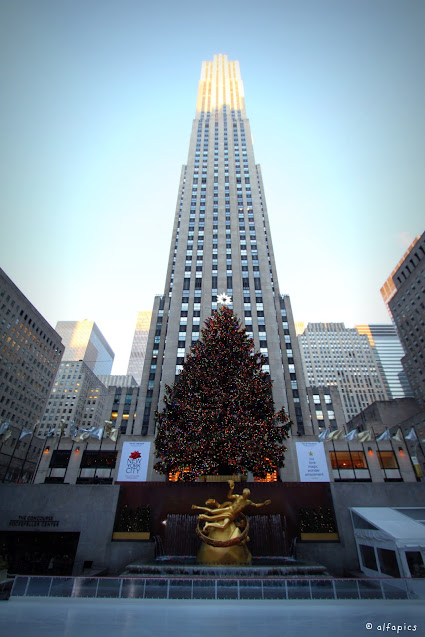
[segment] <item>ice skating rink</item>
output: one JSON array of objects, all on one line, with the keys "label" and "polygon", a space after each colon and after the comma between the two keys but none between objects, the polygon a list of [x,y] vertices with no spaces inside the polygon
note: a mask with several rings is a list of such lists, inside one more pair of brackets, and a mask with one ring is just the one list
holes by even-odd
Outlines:
[{"label": "ice skating rink", "polygon": [[167,600],[33,599],[26,598],[0,602],[0,623],[2,635],[17,637],[168,637],[297,637],[349,637],[390,635],[425,635],[425,605],[423,600],[334,600],[254,601],[250,600],[228,601]]}]

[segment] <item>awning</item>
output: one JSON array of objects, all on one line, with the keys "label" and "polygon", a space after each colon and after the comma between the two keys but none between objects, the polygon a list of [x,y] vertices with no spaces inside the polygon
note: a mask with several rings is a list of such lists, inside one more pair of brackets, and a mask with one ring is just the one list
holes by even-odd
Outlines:
[{"label": "awning", "polygon": [[[353,516],[354,530],[357,537],[367,538],[377,540],[391,541],[395,543],[397,547],[405,549],[421,547],[425,549],[425,524],[418,520],[422,519],[425,520],[425,508],[412,509],[408,508],[404,514],[402,508],[378,507],[352,507],[351,511],[362,519],[365,523],[357,524],[355,516]],[[411,516],[413,510],[416,514],[414,520]],[[423,517],[421,514],[423,510]]]}]

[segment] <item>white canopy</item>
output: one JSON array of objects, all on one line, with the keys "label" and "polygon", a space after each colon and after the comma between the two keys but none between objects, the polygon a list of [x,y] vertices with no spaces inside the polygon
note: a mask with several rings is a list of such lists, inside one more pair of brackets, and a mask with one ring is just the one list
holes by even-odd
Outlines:
[{"label": "white canopy", "polygon": [[[361,528],[354,522],[355,533],[357,537],[369,538],[370,539],[392,541],[400,548],[409,549],[407,548],[422,547],[425,549],[425,525],[421,522],[417,520],[421,518],[425,520],[425,509],[422,509],[424,516],[418,515],[413,519],[409,514],[413,509],[407,509],[405,514],[401,508],[379,507],[352,507],[351,511],[367,522],[366,528]],[[421,509],[414,510],[419,513]]]}]

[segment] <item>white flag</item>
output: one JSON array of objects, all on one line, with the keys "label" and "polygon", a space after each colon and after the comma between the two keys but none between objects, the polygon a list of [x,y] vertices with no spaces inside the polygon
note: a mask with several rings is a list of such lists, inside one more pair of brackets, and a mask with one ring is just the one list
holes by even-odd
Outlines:
[{"label": "white flag", "polygon": [[55,434],[55,427],[52,427],[48,432],[46,436],[46,437],[50,438],[48,437],[53,437]]},{"label": "white flag", "polygon": [[344,436],[344,438],[347,442],[355,440],[359,439],[358,438],[358,432],[357,428],[355,429],[354,429]]},{"label": "white flag", "polygon": [[0,426],[0,435],[2,435],[6,432],[9,427],[10,421],[4,421]]},{"label": "white flag", "polygon": [[363,431],[358,434],[358,440],[363,443],[366,442],[372,441],[373,439],[373,435],[371,430],[367,430],[369,431]]},{"label": "white flag", "polygon": [[391,434],[388,428],[375,440],[378,442],[386,440],[391,440]]},{"label": "white flag", "polygon": [[400,428],[398,428],[397,432],[392,437],[392,439],[398,442],[403,442],[403,440],[402,433]]},{"label": "white flag", "polygon": [[80,433],[81,432],[79,436],[80,440],[85,440],[89,437],[94,437],[98,439],[99,440],[101,440],[103,435],[103,427],[96,427],[94,426],[87,429],[80,429]]},{"label": "white flag", "polygon": [[27,429],[23,428],[20,434],[19,439],[20,440],[22,440],[25,436],[30,435],[33,433],[32,431]]},{"label": "white flag", "polygon": [[337,440],[343,437],[343,431],[339,429],[338,429],[329,433],[327,440]]},{"label": "white flag", "polygon": [[413,441],[417,441],[418,440],[414,427],[412,427],[409,433],[405,436],[405,440]]},{"label": "white flag", "polygon": [[70,437],[74,437],[75,434],[77,430],[74,419],[70,421],[69,433]]},{"label": "white flag", "polygon": [[328,429],[323,430],[318,436],[318,439],[322,441],[324,441],[328,439],[329,432]]}]

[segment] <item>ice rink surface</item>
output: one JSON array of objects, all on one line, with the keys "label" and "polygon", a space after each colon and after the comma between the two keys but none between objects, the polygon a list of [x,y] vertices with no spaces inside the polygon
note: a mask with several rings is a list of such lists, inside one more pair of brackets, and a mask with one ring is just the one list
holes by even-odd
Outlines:
[{"label": "ice rink surface", "polygon": [[320,637],[324,636],[339,637],[379,636],[384,634],[425,636],[425,601],[372,600],[334,601],[251,601],[115,600],[84,599],[58,600],[35,598],[4,601],[0,602],[0,629],[2,635],[13,637],[220,637]]}]

